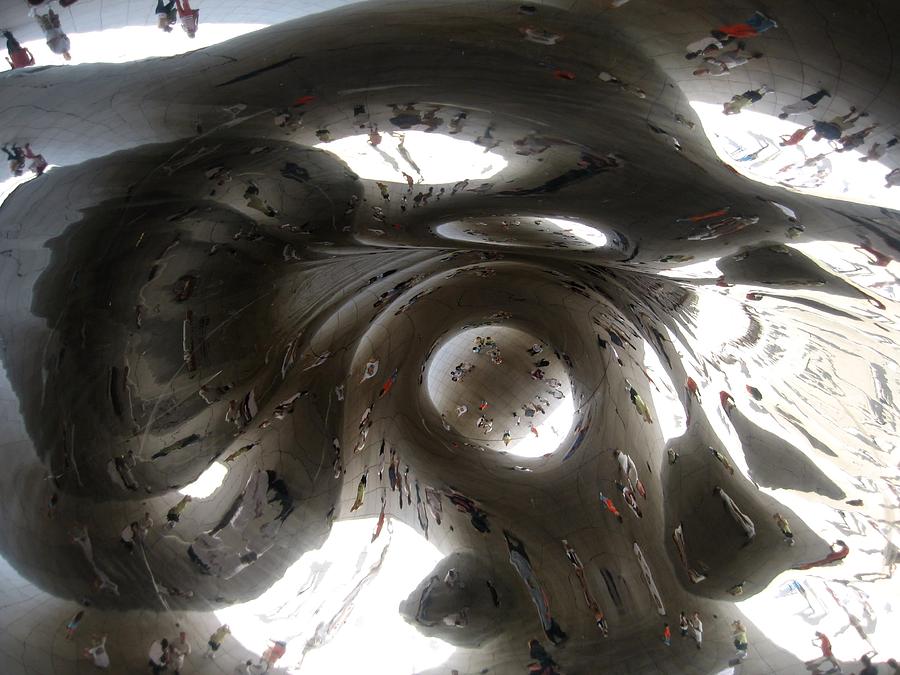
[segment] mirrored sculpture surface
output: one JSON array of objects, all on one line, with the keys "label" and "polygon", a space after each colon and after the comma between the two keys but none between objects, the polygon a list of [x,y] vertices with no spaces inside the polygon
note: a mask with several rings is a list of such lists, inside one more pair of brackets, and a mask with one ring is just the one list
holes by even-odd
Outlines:
[{"label": "mirrored sculpture surface", "polygon": [[545,3],[204,1],[70,0],[22,0],[0,10],[12,69],[0,75],[0,114],[11,175],[0,206],[3,470],[0,490],[0,672],[45,675],[95,672],[469,674],[473,673],[896,673],[898,504],[898,264],[900,159],[893,29],[900,17],[896,2],[772,1],[757,9],[729,1],[599,0]]}]

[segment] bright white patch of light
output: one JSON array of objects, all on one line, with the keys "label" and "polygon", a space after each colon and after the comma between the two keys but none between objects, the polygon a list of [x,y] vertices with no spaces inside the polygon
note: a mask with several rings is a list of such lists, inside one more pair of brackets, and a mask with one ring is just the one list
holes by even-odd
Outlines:
[{"label": "bright white patch of light", "polygon": [[[284,576],[258,598],[216,612],[217,619],[230,625],[233,636],[249,650],[261,654],[270,640],[284,640],[287,644],[286,654],[277,665],[291,674],[360,673],[371,675],[391,675],[421,672],[438,666],[449,658],[455,648],[441,640],[424,636],[400,616],[398,606],[443,557],[437,548],[400,520],[389,519],[378,540],[369,543],[376,524],[375,517],[334,523],[327,541],[320,549],[306,553],[285,572]],[[344,606],[346,598],[377,561],[389,540],[389,548],[381,569],[355,598],[342,626],[318,648],[310,649],[303,658],[305,646],[320,624],[327,624]]]},{"label": "bright white patch of light", "polygon": [[712,258],[707,260],[693,263],[666,270],[660,270],[659,275],[675,278],[694,279],[716,279],[723,274],[717,266],[718,258]]},{"label": "bright white patch of light", "polygon": [[608,240],[605,234],[592,227],[578,222],[561,219],[547,218],[546,221],[556,226],[562,231],[570,234],[595,247],[601,247],[606,245]]},{"label": "bright white patch of light", "polygon": [[556,451],[573,425],[575,412],[571,391],[548,416],[544,416],[540,424],[536,422],[537,417],[531,418],[539,435],[535,436],[526,425],[530,418],[523,418],[523,424],[516,429],[524,429],[528,432],[519,440],[513,439],[508,447],[499,447],[511,455],[530,458],[540,457]]},{"label": "bright white patch of light", "polygon": [[655,417],[664,441],[683,435],[687,429],[685,412],[684,407],[679,398],[678,393],[667,371],[663,366],[655,349],[650,344],[644,344],[644,367],[654,382],[647,382],[647,389],[650,394],[655,412]]},{"label": "bright white patch of light", "polygon": [[[123,63],[154,57],[168,57],[210,46],[265,28],[266,24],[235,24],[203,23],[202,18],[195,39],[190,39],[178,24],[171,33],[165,33],[155,26],[130,26],[83,33],[66,32],[72,44],[70,48],[71,60],[66,62],[63,57],[50,51],[44,40],[40,39],[22,43],[34,56],[37,66],[52,65],[76,65],[86,63]],[[61,17],[64,31],[66,16]]]},{"label": "bright white patch of light", "polygon": [[[817,629],[830,638],[835,656],[841,660],[854,661],[873,647],[886,657],[895,651],[897,633],[900,629],[900,616],[895,610],[898,583],[895,579],[880,577],[885,570],[882,552],[886,540],[875,528],[860,526],[860,519],[851,512],[844,512],[849,531],[831,505],[808,499],[808,494],[791,491],[762,489],[784,504],[787,510],[812,528],[828,544],[840,539],[847,543],[852,553],[838,565],[815,568],[809,572],[788,570],[779,575],[759,593],[738,604],[741,611],[776,645],[805,661],[820,656],[822,652],[811,642]],[[824,557],[828,550],[819,546],[804,548],[807,543],[797,536],[798,542],[793,550],[798,561],[809,561]],[[867,635],[867,643],[850,624],[848,611],[859,620]],[[801,583],[804,593],[800,592],[791,582]],[[857,574],[868,580],[864,584],[856,580]]]},{"label": "bright white patch of light", "polygon": [[695,322],[698,327],[697,340],[698,350],[702,353],[718,353],[722,344],[740,337],[744,335],[750,325],[750,319],[744,312],[740,303],[732,297],[712,292],[705,292],[698,295],[696,307],[698,312]]},{"label": "bright white patch of light", "polygon": [[[737,115],[723,115],[721,104],[693,101],[689,104],[694,108],[706,134],[721,160],[747,177],[771,185],[778,185],[805,193],[828,198],[845,200],[900,210],[900,188],[885,187],[885,177],[892,169],[877,161],[859,162],[864,155],[857,150],[836,153],[826,140],[812,141],[812,132],[797,146],[779,147],[780,136],[791,134],[809,121],[809,116],[805,115],[783,120],[771,115],[747,110]],[[806,167],[795,166],[822,153],[830,153],[823,159]],[[870,123],[869,118],[862,118],[848,133],[862,129]],[[760,154],[750,161],[736,161],[762,148]],[[827,170],[827,174],[819,180],[814,176],[819,169]],[[843,111],[822,114],[822,118],[831,118]],[[868,140],[861,148],[864,152],[875,140]],[[782,173],[778,171],[793,163],[794,168]],[[876,130],[871,138],[879,137]],[[886,139],[878,138],[883,144]]]},{"label": "bright white patch of light", "polygon": [[[415,181],[431,185],[453,183],[466,179],[487,179],[501,171],[507,166],[507,161],[500,155],[474,143],[444,135],[412,130],[408,131],[381,134],[383,140],[376,148],[370,144],[368,135],[358,135],[318,144],[314,147],[334,153],[347,164],[354,173],[365,179],[406,184],[403,172],[413,176]],[[398,150],[401,139],[404,139],[404,149],[417,167],[419,171],[406,160]]]},{"label": "bright white patch of light", "polygon": [[[0,183],[0,204],[2,204],[13,191],[19,186],[37,177],[26,169],[22,176],[12,176]],[[53,166],[49,164],[44,173],[49,172]]]},{"label": "bright white patch of light", "polygon": [[221,486],[228,471],[224,465],[218,462],[214,462],[192,483],[180,489],[178,493],[197,499],[207,498],[211,495]]},{"label": "bright white patch of light", "polygon": [[[851,243],[846,242],[822,240],[824,241],[800,242],[787,244],[836,273],[884,297],[900,301],[900,294],[897,281],[897,274],[900,270],[900,263],[892,260],[885,266],[872,265],[872,256]],[[885,254],[894,255],[892,250],[885,248]]]}]

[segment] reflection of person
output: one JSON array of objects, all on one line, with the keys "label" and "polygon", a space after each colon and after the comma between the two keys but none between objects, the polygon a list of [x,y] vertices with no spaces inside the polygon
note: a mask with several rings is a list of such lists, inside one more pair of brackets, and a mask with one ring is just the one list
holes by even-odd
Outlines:
[{"label": "reflection of person", "polygon": [[8,54],[7,61],[10,65],[12,69],[16,69],[34,65],[35,61],[33,56],[27,48],[22,47],[10,31],[4,31],[3,34],[7,41],[7,46]]},{"label": "reflection of person", "polygon": [[701,649],[703,633],[703,625],[700,617],[699,612],[695,611],[690,620],[690,624],[697,649]]},{"label": "reflection of person", "polygon": [[231,633],[230,628],[227,624],[223,624],[211,635],[208,641],[208,649],[205,656],[212,659],[215,659],[216,653],[227,635]]},{"label": "reflection of person", "polygon": [[278,640],[280,641],[270,641],[272,643],[265,651],[260,660],[260,666],[265,665],[265,670],[262,672],[268,672],[271,667],[286,653],[286,642]]},{"label": "reflection of person", "polygon": [[530,658],[537,660],[542,667],[553,667],[557,665],[551,656],[547,652],[538,640],[532,639],[528,641],[529,649],[529,654]]},{"label": "reflection of person", "polygon": [[179,522],[181,515],[187,505],[193,498],[189,495],[185,496],[167,512],[167,527],[174,528],[177,522]]},{"label": "reflection of person", "polygon": [[742,512],[731,497],[723,490],[717,485],[712,492],[721,498],[725,508],[733,518],[742,528],[748,540],[752,539],[755,535],[755,526],[752,520],[747,515]]},{"label": "reflection of person", "polygon": [[789,523],[785,517],[779,512],[777,512],[772,516],[785,538],[785,542],[792,546],[794,545],[794,536]]},{"label": "reflection of person", "polygon": [[199,15],[199,10],[191,8],[190,4],[190,0],[175,0],[178,17],[180,18],[182,27],[189,38],[194,38],[198,29]]},{"label": "reflection of person", "polygon": [[61,28],[59,16],[50,8],[48,14],[44,15],[39,14],[35,15],[39,25],[45,36],[46,41],[49,48],[52,52],[63,56],[66,61],[70,60],[71,56],[69,52],[70,46],[70,41],[67,35]]},{"label": "reflection of person", "polygon": [[840,670],[840,664],[834,659],[832,651],[832,645],[829,638],[823,633],[816,631],[815,634],[816,637],[812,640],[812,644],[818,646],[822,652],[822,656],[807,662],[807,665],[815,666],[817,671],[826,662],[830,663],[832,668],[836,667]]},{"label": "reflection of person", "polygon": [[167,669],[168,661],[168,648],[169,644],[167,639],[163,638],[162,640],[153,642],[150,647],[148,653],[149,665],[152,670],[154,675],[158,675]]},{"label": "reflection of person", "polygon": [[367,484],[367,473],[368,469],[366,469],[361,477],[358,485],[356,499],[351,507],[351,512],[358,510],[362,506]]},{"label": "reflection of person", "polygon": [[107,637],[105,634],[98,637],[94,635],[92,647],[84,649],[84,656],[93,660],[95,667],[105,669],[109,667],[110,663],[108,652],[106,650],[106,641]]},{"label": "reflection of person", "polygon": [[65,639],[70,640],[74,639],[74,635],[77,628],[84,615],[84,610],[78,611],[67,624],[66,628],[66,632]]},{"label": "reflection of person", "polygon": [[555,644],[559,644],[565,641],[568,637],[560,627],[550,613],[549,598],[537,579],[523,543],[509,531],[505,530],[503,532],[509,551],[509,560],[527,586],[534,604],[538,612],[541,623],[547,637]]},{"label": "reflection of person", "polygon": [[765,84],[754,90],[748,90],[740,94],[733,96],[731,100],[723,104],[723,113],[727,115],[739,114],[744,108],[753,103],[760,101],[764,95],[771,91]]},{"label": "reflection of person", "polygon": [[7,156],[10,172],[15,176],[21,176],[24,170],[25,162],[25,157],[22,148],[14,144],[10,147],[4,145],[0,148]]},{"label": "reflection of person", "polygon": [[824,89],[820,90],[792,104],[786,105],[782,107],[782,112],[777,116],[781,119],[786,119],[790,116],[808,112],[814,109],[825,96],[831,97],[830,93]]},{"label": "reflection of person", "polygon": [[158,0],[155,12],[158,20],[158,28],[166,32],[172,32],[172,26],[176,20],[175,0],[169,0],[165,3],[164,0]]},{"label": "reflection of person", "polygon": [[741,621],[737,620],[732,623],[733,633],[733,643],[737,651],[737,657],[741,659],[746,658],[748,646],[748,637],[746,628]]}]

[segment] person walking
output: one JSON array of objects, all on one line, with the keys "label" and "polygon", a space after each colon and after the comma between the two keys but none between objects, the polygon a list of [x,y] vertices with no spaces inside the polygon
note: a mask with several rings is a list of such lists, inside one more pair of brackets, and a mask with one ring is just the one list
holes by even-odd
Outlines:
[{"label": "person walking", "polygon": [[833,141],[838,141],[846,131],[853,127],[860,118],[868,116],[868,112],[858,112],[856,107],[851,106],[849,112],[843,115],[835,117],[828,121],[820,120],[813,121],[814,132],[813,141],[818,141],[822,139]]},{"label": "person walking", "polygon": [[713,493],[722,499],[725,508],[736,522],[743,530],[748,541],[753,539],[755,535],[755,526],[752,520],[744,513],[739,508],[732,498],[719,486],[715,486]]},{"label": "person walking", "polygon": [[47,168],[48,164],[42,154],[34,154],[29,143],[26,143],[24,147],[24,158],[32,160],[32,161],[28,168],[37,176],[42,175]]},{"label": "person walking", "polygon": [[167,511],[167,521],[166,526],[170,529],[174,528],[175,526],[180,520],[181,515],[187,505],[192,499],[191,495],[186,495],[175,505]]},{"label": "person walking", "polygon": [[732,623],[733,635],[733,643],[737,651],[737,658],[742,659],[746,658],[748,646],[748,637],[747,630],[740,620],[736,620]]},{"label": "person walking", "polygon": [[185,31],[189,38],[195,38],[199,22],[199,9],[193,9],[190,5],[190,0],[175,0],[176,6],[177,14],[180,19],[183,30]]},{"label": "person walking", "polygon": [[13,176],[20,176],[23,174],[25,166],[25,156],[22,148],[13,143],[10,148],[4,144],[1,149],[7,156],[10,171]]},{"label": "person walking", "polygon": [[179,675],[184,663],[185,657],[193,651],[191,645],[186,639],[186,633],[182,630],[179,634],[179,640],[169,646],[169,651],[168,660],[175,675]]},{"label": "person walking", "polygon": [[693,71],[693,76],[702,76],[706,75],[717,76],[721,76],[729,74],[732,70],[749,62],[750,60],[763,58],[763,54],[758,52],[749,54],[743,51],[743,45],[739,44],[737,48],[711,56],[704,57],[704,61],[706,65]]},{"label": "person walking", "polygon": [[121,542],[129,553],[133,553],[134,549],[134,541],[139,532],[139,526],[136,520],[125,527],[120,534],[120,540]]},{"label": "person walking", "polygon": [[216,653],[224,640],[231,632],[229,627],[227,624],[223,624],[211,635],[208,641],[208,649],[205,655],[206,658],[215,659]]},{"label": "person walking", "polygon": [[73,640],[75,632],[78,626],[84,615],[84,610],[80,610],[70,619],[66,626],[66,631],[65,640]]},{"label": "person walking", "polygon": [[679,624],[680,634],[682,638],[687,637],[689,631],[690,625],[687,617],[684,611],[680,611]]},{"label": "person walking", "polygon": [[110,661],[106,645],[107,636],[105,634],[92,637],[92,646],[84,649],[84,657],[92,660],[95,667],[102,669],[109,669]]},{"label": "person walking", "polygon": [[784,536],[784,540],[788,545],[793,546],[795,543],[794,536],[789,523],[785,517],[779,512],[777,512],[772,516]]},{"label": "person walking", "polygon": [[276,641],[270,640],[271,644],[264,652],[260,660],[260,667],[265,666],[264,670],[261,672],[268,672],[272,666],[274,666],[279,659],[284,656],[286,649],[286,642],[280,640]]},{"label": "person walking", "polygon": [[698,650],[702,648],[703,630],[703,624],[698,611],[695,611],[692,616],[690,622],[691,629]]},{"label": "person walking", "polygon": [[772,92],[767,85],[762,85],[754,90],[748,90],[738,95],[733,96],[731,100],[723,104],[723,113],[727,115],[739,114],[746,107],[761,100],[765,94]]},{"label": "person walking", "polygon": [[671,631],[668,623],[664,623],[663,634],[663,638],[662,636],[663,641],[666,646],[671,646]]},{"label": "person walking", "polygon": [[825,89],[821,89],[816,92],[794,103],[782,107],[782,112],[777,116],[781,119],[786,119],[790,116],[805,113],[815,109],[821,100],[825,97],[829,97],[832,95]]},{"label": "person walking", "polygon": [[36,14],[35,17],[45,37],[48,48],[54,53],[62,56],[67,61],[71,60],[70,50],[70,40],[66,34],[61,28],[59,16],[50,8],[47,15]]},{"label": "person walking", "polygon": [[8,54],[7,61],[10,65],[12,69],[24,68],[35,64],[34,57],[27,48],[22,47],[12,33],[8,30],[2,32],[7,41],[7,46]]},{"label": "person walking", "polygon": [[158,0],[155,12],[158,20],[158,28],[168,33],[172,31],[172,27],[176,21],[176,13],[175,0]]},{"label": "person walking", "polygon": [[815,635],[816,637],[812,640],[812,644],[818,646],[821,650],[822,656],[807,662],[807,665],[815,667],[816,671],[821,671],[821,666],[826,662],[830,663],[832,672],[836,668],[836,672],[841,672],[841,667],[839,662],[833,657],[832,646],[830,639],[822,632],[816,630]]},{"label": "person walking", "polygon": [[149,665],[154,675],[159,675],[167,668],[168,662],[168,650],[169,644],[167,639],[164,638],[153,642],[150,647],[148,653]]}]

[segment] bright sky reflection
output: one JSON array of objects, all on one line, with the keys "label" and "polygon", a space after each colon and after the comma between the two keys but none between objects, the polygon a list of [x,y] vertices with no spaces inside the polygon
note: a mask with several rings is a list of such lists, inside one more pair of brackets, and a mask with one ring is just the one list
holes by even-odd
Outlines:
[{"label": "bright sky reflection", "polygon": [[[848,200],[864,204],[900,209],[900,188],[885,188],[885,177],[891,169],[880,162],[864,162],[858,161],[874,140],[869,140],[861,147],[863,151],[835,152],[825,139],[814,143],[811,133],[797,146],[779,147],[780,137],[792,133],[802,127],[800,122],[779,119],[775,116],[747,110],[738,115],[723,115],[721,104],[693,101],[689,104],[694,108],[713,147],[721,159],[744,175],[758,181],[826,198]],[[864,118],[849,132],[861,130],[871,122]],[[826,119],[847,111],[830,111],[819,116]],[[762,148],[757,157],[746,161],[738,161]],[[808,116],[796,117],[804,124],[810,120]],[[817,161],[811,161],[821,153],[829,153]],[[871,136],[885,142],[880,136],[877,131]],[[781,173],[779,171],[792,164],[792,168]],[[809,166],[802,166],[807,160],[811,162]]]},{"label": "bright sky reflection", "polygon": [[[444,663],[454,651],[453,647],[439,639],[425,637],[403,619],[398,610],[399,603],[409,595],[442,557],[439,551],[419,533],[400,521],[389,519],[379,539],[369,544],[376,522],[374,517],[335,523],[327,540],[321,548],[305,554],[286,571],[285,575],[257,599],[215,612],[217,618],[231,627],[234,637],[250,650],[261,654],[270,638],[287,641],[287,653],[278,665],[291,674],[362,673],[369,675],[394,675],[420,672]],[[363,588],[329,639],[302,658],[304,647],[319,625],[327,623],[340,612],[348,595],[378,561],[384,547],[390,544],[382,567]],[[377,501],[377,493],[366,497]]]},{"label": "bright sky reflection", "polygon": [[[542,416],[539,422],[535,421],[534,425],[539,435],[535,436],[526,425],[518,428],[527,432],[518,439],[514,437],[509,446],[502,449],[511,455],[530,458],[540,457],[546,454],[554,452],[573,426],[575,411],[570,389],[566,396],[548,416]],[[531,419],[537,420],[537,417]]]},{"label": "bright sky reflection", "polygon": [[206,469],[195,481],[179,490],[179,493],[196,499],[200,499],[208,497],[214,493],[222,484],[227,473],[227,468],[219,462],[215,462]]},{"label": "bright sky reflection", "polygon": [[606,245],[608,240],[604,233],[594,228],[579,222],[561,219],[551,218],[544,219],[559,228],[562,231],[571,234],[586,243],[598,248]]},{"label": "bright sky reflection", "polygon": [[[411,130],[397,133],[381,133],[382,141],[377,147],[371,145],[367,134],[347,137],[330,142],[317,144],[317,148],[331,152],[347,163],[353,172],[365,179],[406,184],[403,172],[411,175],[416,182],[437,185],[457,182],[466,179],[487,179],[501,171],[508,165],[503,157],[472,142],[461,140],[439,133],[434,134],[421,131]],[[402,139],[407,160],[399,146]]]},{"label": "bright sky reflection", "polygon": [[[154,57],[168,57],[214,45],[266,27],[266,24],[235,24],[201,23],[195,38],[191,40],[178,25],[171,33],[165,34],[155,26],[131,26],[84,33],[77,33],[67,30],[71,43],[71,60],[67,62],[61,56],[51,52],[43,39],[29,41],[21,43],[34,54],[37,66],[54,65],[76,65],[86,63],[123,63]],[[63,28],[66,28],[66,17],[62,16]]]}]

